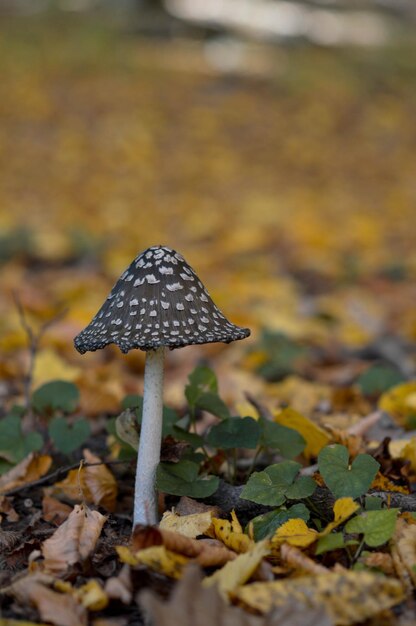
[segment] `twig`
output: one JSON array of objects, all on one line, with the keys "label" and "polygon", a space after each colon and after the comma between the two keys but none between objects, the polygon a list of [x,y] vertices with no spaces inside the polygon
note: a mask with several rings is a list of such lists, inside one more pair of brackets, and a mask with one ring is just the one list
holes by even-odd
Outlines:
[{"label": "twig", "polygon": [[247,393],[246,391],[245,396],[250,404],[257,410],[260,416],[261,417],[268,420],[272,420],[273,422],[273,416],[271,412],[267,407],[248,392]]},{"label": "twig", "polygon": [[88,463],[80,461],[68,466],[59,468],[53,472],[42,477],[34,481],[26,483],[3,493],[1,495],[10,496],[15,495],[21,491],[46,484],[52,481],[53,482],[70,471],[79,468],[81,462],[83,468],[88,467],[104,465],[110,465],[108,466],[126,464],[132,462],[127,460],[120,460],[118,461],[104,461],[100,462]]},{"label": "twig", "polygon": [[29,362],[28,369],[23,379],[23,385],[25,401],[26,417],[22,425],[24,431],[32,431],[35,425],[34,420],[34,416],[31,407],[31,396],[35,363],[40,341],[47,330],[66,315],[68,309],[64,309],[51,319],[42,324],[36,334],[28,321],[24,308],[17,293],[13,291],[13,297],[19,317],[20,323],[27,337],[29,354]]}]

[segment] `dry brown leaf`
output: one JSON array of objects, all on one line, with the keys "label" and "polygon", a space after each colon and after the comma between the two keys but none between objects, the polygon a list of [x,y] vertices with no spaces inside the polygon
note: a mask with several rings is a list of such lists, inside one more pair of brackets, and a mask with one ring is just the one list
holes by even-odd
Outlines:
[{"label": "dry brown leaf", "polygon": [[[98,506],[102,506],[110,511],[114,511],[116,503],[117,491],[117,483],[113,475],[103,463],[102,465],[91,466],[84,468],[83,480],[91,495],[93,503]],[[100,463],[100,458],[93,454],[88,449],[84,449],[83,453],[85,460],[89,463]]]},{"label": "dry brown leaf", "polygon": [[64,522],[68,517],[73,508],[66,504],[61,502],[55,498],[45,495],[42,502],[43,519],[58,526]]},{"label": "dry brown leaf", "polygon": [[236,557],[235,553],[222,545],[214,545],[209,541],[193,539],[172,531],[149,526],[136,526],[132,536],[131,550],[134,556],[139,550],[149,547],[163,545],[168,550],[192,559],[196,558],[199,564],[205,567],[222,565]]},{"label": "dry brown leaf", "polygon": [[56,626],[87,626],[87,613],[85,608],[69,593],[60,593],[51,589],[47,586],[53,582],[53,579],[40,573],[34,573],[26,576],[14,583],[8,588],[7,592],[14,596],[20,603],[24,604],[29,603],[34,605],[39,612],[41,619],[46,621]]},{"label": "dry brown leaf", "polygon": [[414,588],[416,585],[416,525],[409,525],[404,520],[399,518],[397,521],[396,530],[392,540],[393,547],[395,547],[396,555],[400,560],[407,573],[406,579],[410,578]]},{"label": "dry brown leaf", "polygon": [[[15,522],[19,520],[19,515],[14,509],[11,503],[11,500],[5,496],[0,496],[0,514],[4,514],[9,522]],[[1,515],[0,516],[0,522],[1,520]]]},{"label": "dry brown leaf", "polygon": [[124,565],[117,576],[111,577],[107,579],[104,589],[107,595],[111,599],[118,600],[127,605],[132,601],[132,586],[130,572],[130,568],[128,565]]},{"label": "dry brown leaf", "polygon": [[197,501],[191,498],[186,496],[182,496],[179,501],[175,508],[175,512],[179,515],[182,516],[211,511],[214,516],[218,516],[220,512],[218,507],[210,505],[205,504]]},{"label": "dry brown leaf", "polygon": [[94,504],[97,506],[102,506],[110,511],[114,511],[116,503],[117,491],[117,483],[113,475],[97,456],[93,455],[87,448],[83,452],[85,460],[89,463],[101,463],[100,465],[88,466],[84,466],[79,469],[71,470],[63,481],[58,482],[54,485],[45,489],[45,494],[55,496],[63,495],[75,502],[79,502],[84,501],[88,504]]},{"label": "dry brown leaf", "polygon": [[385,574],[389,576],[394,575],[395,572],[393,560],[390,554],[386,553],[378,552],[371,552],[364,557],[363,561],[366,566],[372,568],[376,568],[380,570]]},{"label": "dry brown leaf", "polygon": [[313,607],[324,607],[337,625],[347,626],[360,622],[379,614],[383,610],[393,607],[403,601],[405,597],[403,587],[399,581],[368,572],[352,571],[337,574],[333,572],[311,576],[305,576],[295,579],[262,583],[255,583],[243,586],[235,591],[235,599],[243,605],[262,613],[267,613],[273,609],[286,603],[299,601]]},{"label": "dry brown leaf", "polygon": [[57,574],[65,572],[69,566],[86,559],[94,549],[106,518],[97,511],[91,511],[86,505],[76,505],[66,521],[56,530],[52,536],[43,543],[42,548],[42,552],[44,559],[44,567],[48,570]]},{"label": "dry brown leaf", "polygon": [[317,563],[306,555],[300,550],[297,547],[289,545],[288,543],[284,543],[280,548],[280,555],[281,559],[294,569],[313,574],[320,574],[327,573],[329,570],[325,567]]},{"label": "dry brown leaf", "polygon": [[182,580],[178,582],[169,600],[165,603],[154,593],[146,590],[139,594],[138,602],[150,616],[152,623],[158,626],[172,626],[172,624],[183,626],[205,626],[210,623],[219,626],[332,626],[332,622],[322,608],[314,609],[307,608],[299,602],[289,604],[265,616],[250,615],[237,607],[228,605],[223,599],[215,587],[204,588],[201,584],[202,575],[200,569],[193,565],[189,565],[186,569]]},{"label": "dry brown leaf", "polygon": [[0,494],[34,481],[38,479],[47,473],[52,463],[52,458],[47,455],[40,455],[36,452],[32,452],[13,468],[0,477]]}]

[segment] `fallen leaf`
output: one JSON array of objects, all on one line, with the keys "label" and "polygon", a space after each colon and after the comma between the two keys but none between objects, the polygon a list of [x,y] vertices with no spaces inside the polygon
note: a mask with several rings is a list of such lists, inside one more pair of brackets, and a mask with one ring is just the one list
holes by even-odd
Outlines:
[{"label": "fallen leaf", "polygon": [[224,545],[238,553],[244,553],[252,547],[254,542],[249,536],[243,533],[240,524],[234,520],[230,521],[225,519],[213,518],[212,521],[213,536],[217,538],[224,543]]},{"label": "fallen leaf", "polygon": [[190,515],[182,515],[182,516],[170,511],[166,511],[163,515],[162,519],[159,525],[160,529],[173,531],[188,537],[193,538],[206,533],[212,523],[212,511],[203,512]]},{"label": "fallen leaf", "polygon": [[43,519],[58,526],[64,522],[68,517],[73,508],[66,504],[61,502],[55,498],[45,495],[42,501],[42,505]]},{"label": "fallen leaf", "polygon": [[36,573],[25,576],[14,583],[8,588],[7,592],[14,596],[21,604],[29,603],[35,606],[39,612],[41,619],[51,623],[56,626],[87,626],[87,615],[86,610],[70,593],[60,593],[51,589],[47,585],[53,584],[53,579],[49,578],[43,574]]},{"label": "fallen leaf", "polygon": [[278,528],[271,541],[273,549],[274,548],[285,542],[291,545],[299,547],[307,547],[316,541],[319,537],[319,532],[309,528],[303,519],[295,518],[287,521]]},{"label": "fallen leaf", "polygon": [[387,412],[394,417],[399,424],[405,427],[409,425],[409,420],[416,415],[416,381],[409,381],[395,386],[382,394],[379,400],[379,408],[382,410]]},{"label": "fallen leaf", "polygon": [[288,602],[302,602],[311,607],[323,607],[337,625],[345,626],[364,621],[402,602],[405,596],[401,583],[397,580],[366,572],[346,571],[341,573],[332,573],[320,574],[281,581],[248,584],[237,589],[234,594],[235,599],[244,606],[262,613],[266,613]]},{"label": "fallen leaf", "polygon": [[[199,540],[193,539],[172,531],[157,528],[152,526],[136,526],[133,533],[130,551],[135,559],[139,551],[145,548],[156,546],[163,545],[167,550],[197,560],[199,564],[206,567],[211,566],[220,566],[227,562],[236,558],[236,554],[223,545],[214,545],[208,540]],[[124,552],[123,558],[129,558]]]},{"label": "fallen leaf", "polygon": [[307,459],[313,457],[317,457],[321,449],[326,445],[330,443],[332,439],[330,434],[310,419],[291,408],[285,408],[274,413],[274,421],[282,425],[293,429],[300,433],[305,440],[306,445],[303,453]]},{"label": "fallen leaf", "polygon": [[130,573],[130,569],[128,565],[124,565],[119,572],[118,576],[114,576],[107,579],[104,587],[104,591],[110,599],[118,600],[127,605],[132,601],[133,591]]},{"label": "fallen leaf", "polygon": [[219,626],[332,626],[333,623],[322,608],[313,609],[297,601],[288,603],[269,614],[264,616],[251,615],[237,607],[228,605],[219,593],[216,586],[204,587],[201,583],[202,575],[200,569],[194,565],[188,565],[185,570],[182,580],[177,583],[169,600],[165,602],[153,592],[147,590],[140,593],[139,598],[139,604],[149,615],[153,624],[160,626],[169,626],[176,624],[183,626],[205,626],[210,623]]},{"label": "fallen leaf", "polygon": [[291,568],[312,574],[322,574],[329,571],[327,568],[317,563],[306,555],[299,549],[287,543],[281,544],[280,553],[281,560],[287,563]]},{"label": "fallen leaf", "polygon": [[[395,572],[393,560],[390,554],[381,552],[371,552],[365,555],[362,560],[365,565],[370,568],[375,568],[379,570],[388,576],[394,576]],[[415,563],[416,565],[416,558]]]},{"label": "fallen leaf", "polygon": [[45,494],[52,496],[64,496],[75,502],[80,502],[84,501],[88,504],[94,504],[97,506],[102,506],[110,511],[114,511],[116,504],[117,491],[118,491],[117,483],[113,475],[101,460],[87,449],[82,452],[87,463],[98,463],[98,465],[90,466],[83,466],[78,469],[71,470],[63,481],[57,482],[51,487],[45,488]]},{"label": "fallen leaf", "polygon": [[41,385],[52,380],[62,380],[72,382],[76,380],[81,375],[82,371],[79,367],[71,365],[56,352],[56,351],[49,348],[44,349],[39,351],[36,356],[33,377],[33,388],[36,389]]},{"label": "fallen leaf", "polygon": [[328,534],[337,527],[345,521],[355,512],[361,507],[350,497],[344,497],[336,500],[333,507],[334,517],[333,522],[330,522],[320,534],[320,536],[324,536]]},{"label": "fallen leaf", "polygon": [[303,415],[311,413],[322,402],[329,402],[331,398],[331,387],[319,384],[305,380],[295,375],[289,375],[282,382],[269,384],[266,387],[266,391],[270,396],[278,399],[280,404],[286,404],[296,411]]},{"label": "fallen leaf", "polygon": [[189,558],[177,553],[168,550],[163,546],[154,546],[136,552],[134,556],[138,564],[144,565],[157,572],[176,579],[181,578],[184,566],[189,562]]},{"label": "fallen leaf", "polygon": [[84,561],[93,551],[107,517],[102,515],[97,511],[93,511],[84,505],[76,505],[66,521],[56,530],[52,536],[43,543],[42,548],[42,554],[44,558],[44,566],[46,570],[59,574],[64,572],[73,564]]},{"label": "fallen leaf", "polygon": [[[15,522],[19,520],[19,515],[14,509],[11,503],[11,500],[5,496],[0,495],[0,514],[4,514],[9,522]],[[1,515],[0,516],[0,522],[1,520]]]},{"label": "fallen leaf", "polygon": [[414,586],[416,586],[416,525],[410,525],[406,523],[401,519],[399,519],[396,527],[396,531],[393,539],[393,543],[396,549],[397,554],[405,568]]},{"label": "fallen leaf", "polygon": [[1,494],[36,480],[45,475],[48,471],[52,463],[52,458],[47,455],[40,455],[36,452],[32,452],[24,459],[14,467],[0,477],[0,494]]},{"label": "fallen leaf", "polygon": [[48,626],[47,624],[43,623],[36,622],[36,623],[29,621],[24,620],[24,621],[12,619],[2,618],[0,618],[0,626]]},{"label": "fallen leaf", "polygon": [[100,584],[96,579],[90,579],[87,583],[74,590],[75,595],[82,605],[90,611],[100,611],[106,608],[109,602],[109,599],[107,594]]},{"label": "fallen leaf", "polygon": [[219,592],[225,600],[228,598],[228,594],[250,579],[254,572],[259,566],[263,558],[270,553],[270,545],[268,540],[264,540],[255,544],[248,550],[244,553],[239,555],[236,559],[227,563],[220,569],[210,576],[206,577],[202,582],[203,587],[217,586]]}]

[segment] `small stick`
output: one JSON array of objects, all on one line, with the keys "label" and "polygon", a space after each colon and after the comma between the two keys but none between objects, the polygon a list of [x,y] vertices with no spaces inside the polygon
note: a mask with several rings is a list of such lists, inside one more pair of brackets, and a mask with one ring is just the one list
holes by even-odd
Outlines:
[{"label": "small stick", "polygon": [[260,416],[265,419],[273,421],[274,417],[268,407],[255,398],[250,392],[245,392],[245,396],[250,404],[257,410]]},{"label": "small stick", "polygon": [[36,358],[40,342],[43,336],[50,326],[62,319],[67,314],[67,309],[63,310],[51,319],[43,323],[36,334],[28,321],[26,315],[24,308],[17,293],[13,291],[13,297],[19,317],[20,323],[27,337],[29,354],[29,362],[28,369],[23,379],[23,388],[25,400],[26,417],[22,422],[22,428],[24,432],[29,432],[35,429],[35,421],[33,412],[31,406],[31,397],[33,381],[33,377]]},{"label": "small stick", "polygon": [[64,467],[59,468],[53,472],[42,477],[34,481],[29,482],[9,490],[1,494],[5,496],[12,496],[26,489],[43,485],[51,481],[54,481],[74,469],[78,469],[82,462],[82,468],[95,466],[106,465],[110,466],[115,465],[127,464],[131,462],[126,460],[112,461],[106,461],[90,463],[86,463],[81,460],[80,462]]}]

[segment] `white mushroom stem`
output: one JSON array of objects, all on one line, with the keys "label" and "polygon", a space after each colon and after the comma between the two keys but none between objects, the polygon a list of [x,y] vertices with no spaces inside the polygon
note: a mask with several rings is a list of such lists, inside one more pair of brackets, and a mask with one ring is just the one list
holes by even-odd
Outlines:
[{"label": "white mushroom stem", "polygon": [[136,475],[133,524],[157,524],[158,520],[157,505],[157,496],[155,488],[156,469],[160,459],[160,452],[162,432],[163,398],[164,354],[164,346],[155,350],[151,350],[146,353],[144,380],[144,388],[143,409]]}]

